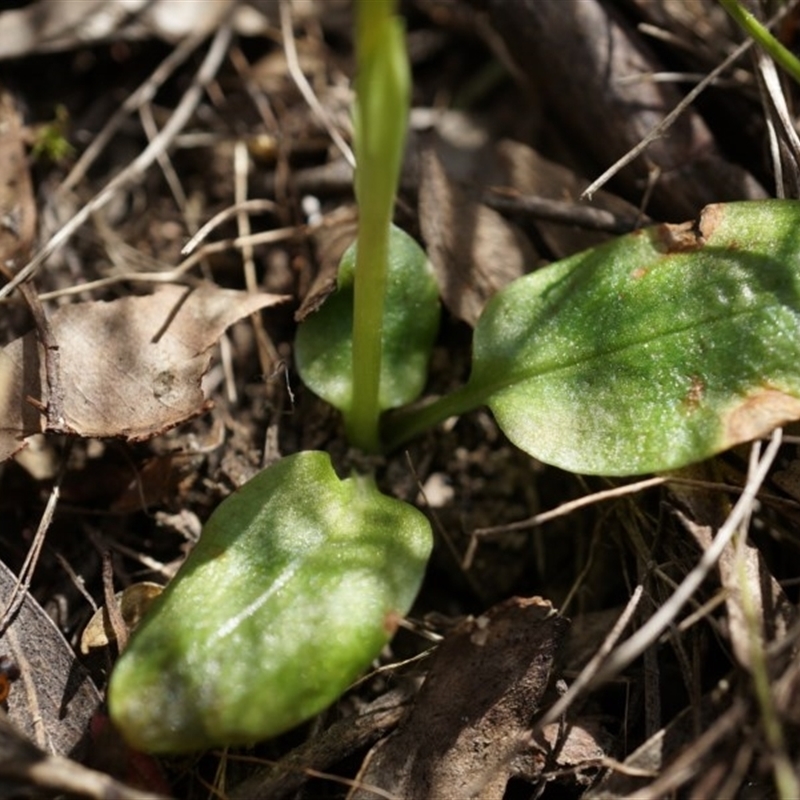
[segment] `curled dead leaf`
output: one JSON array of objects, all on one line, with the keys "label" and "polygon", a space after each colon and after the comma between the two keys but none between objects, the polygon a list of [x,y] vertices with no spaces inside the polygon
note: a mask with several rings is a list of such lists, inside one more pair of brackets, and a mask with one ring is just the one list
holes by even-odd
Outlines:
[{"label": "curled dead leaf", "polygon": [[[151,295],[127,297],[113,301],[78,303],[62,307],[51,316],[50,325],[59,350],[59,375],[53,376],[61,396],[64,430],[85,437],[121,437],[134,441],[148,439],[204,412],[208,407],[200,383],[211,362],[211,348],[230,325],[254,312],[284,302],[289,296],[228,290],[207,283],[193,290],[178,286],[165,286]],[[38,409],[46,407],[47,397],[35,332],[9,343],[0,353],[0,373],[4,379],[0,393],[0,461],[12,456],[25,438],[46,428]]]},{"label": "curled dead leaf", "polygon": [[[115,595],[122,618],[129,632],[133,631],[152,602],[163,590],[163,586],[152,582],[140,582],[127,587]],[[108,646],[110,642],[116,639],[107,608],[104,606],[96,611],[83,631],[80,644],[81,653],[87,654],[90,650]]]},{"label": "curled dead leaf", "polygon": [[445,305],[458,318],[474,327],[487,300],[503,286],[531,270],[538,258],[528,241],[518,228],[503,218],[498,212],[479,202],[471,191],[450,178],[435,148],[431,145],[421,152],[420,222],[429,257],[435,269]]},{"label": "curled dead leaf", "polygon": [[703,208],[697,220],[683,223],[661,225],[654,229],[656,234],[655,243],[663,247],[664,253],[694,252],[705,246],[706,242],[713,237],[718,228],[722,225],[726,211],[726,205],[721,203],[709,205]]}]

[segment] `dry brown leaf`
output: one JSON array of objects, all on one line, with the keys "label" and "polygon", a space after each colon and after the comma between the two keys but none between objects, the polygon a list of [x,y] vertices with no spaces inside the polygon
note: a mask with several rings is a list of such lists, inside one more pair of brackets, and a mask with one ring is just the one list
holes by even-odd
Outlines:
[{"label": "dry brown leaf", "polygon": [[[91,717],[100,703],[100,696],[87,673],[77,661],[72,650],[50,618],[29,594],[25,592],[20,608],[0,639],[0,654],[10,659],[20,671],[20,678],[12,684],[8,700],[8,713],[11,723],[41,749],[54,754],[73,754],[85,738]],[[0,561],[0,609],[5,608],[14,595],[17,577]]]},{"label": "dry brown leaf", "polygon": [[593,782],[609,752],[613,752],[614,740],[604,728],[599,718],[585,717],[575,721],[551,723],[535,733],[533,739],[534,743],[529,752],[522,754],[515,762],[515,776],[534,782],[552,775],[564,779],[569,772],[575,785],[587,786]]},{"label": "dry brown leaf", "polygon": [[330,294],[336,290],[339,263],[346,250],[356,240],[358,219],[356,206],[350,205],[343,205],[324,217],[320,224],[312,229],[312,240],[314,244],[318,270],[295,315],[295,320],[299,323],[311,314],[318,310]]},{"label": "dry brown leaf", "polygon": [[[759,550],[752,545],[745,545],[740,555],[735,545],[728,545],[718,562],[720,580],[726,592],[727,628],[733,652],[739,664],[747,669],[752,669],[753,633],[763,636],[765,642],[783,641],[797,618],[797,612],[786,596],[781,586],[769,570]],[[680,514],[684,527],[692,534],[703,549],[707,549],[713,541],[714,529],[710,526],[698,524]],[[750,619],[747,610],[750,605],[754,620]],[[750,596],[746,601],[742,594],[745,589]]]},{"label": "dry brown leaf", "polygon": [[[116,594],[115,598],[123,621],[128,631],[132,632],[139,623],[154,599],[163,592],[164,586],[151,582],[143,581],[132,584]],[[87,624],[81,636],[80,649],[82,654],[88,654],[92,649],[107,647],[111,642],[116,640],[108,609],[104,606],[97,610]]]},{"label": "dry brown leaf", "polygon": [[[735,544],[727,546],[717,564],[720,581],[725,591],[725,603],[728,616],[727,629],[733,652],[739,664],[747,669],[751,669],[753,625],[766,642],[782,642],[798,619],[797,609],[789,600],[783,588],[770,571],[760,551],[747,542],[739,553]],[[730,503],[724,496],[711,494],[693,487],[676,484],[670,487],[670,491],[691,516],[678,512],[678,518],[704,552],[710,546],[718,529],[730,513]],[[703,463],[690,466],[681,471],[682,476],[709,482],[719,479],[715,463]],[[756,621],[751,621],[746,610],[749,605]],[[745,599],[742,592],[746,590],[750,597]]]},{"label": "dry brown leaf", "polygon": [[[511,188],[524,196],[529,195],[555,200],[579,202],[581,193],[590,183],[567,167],[545,158],[534,149],[525,144],[511,140],[502,140],[496,143],[494,173],[491,177],[493,184]],[[556,258],[563,258],[597,245],[609,239],[609,235],[575,226],[537,220],[536,227],[543,240]],[[591,202],[583,201],[585,206],[609,211],[623,219],[636,219],[637,209],[621,198],[609,192],[601,190],[592,195]]]},{"label": "dry brown leaf", "polygon": [[526,748],[530,722],[548,685],[553,659],[569,623],[541,598],[512,598],[476,619],[470,618],[461,624],[438,646],[429,672],[410,713],[397,732],[374,748],[358,780],[365,787],[350,794],[349,800],[367,800],[375,795],[366,787],[377,787],[406,800],[491,800],[503,798],[507,782],[515,770],[515,759]]},{"label": "dry brown leaf", "polygon": [[474,193],[450,179],[434,146],[427,146],[420,155],[419,216],[423,237],[441,289],[443,302],[454,316],[474,326],[488,299],[504,286],[532,269],[536,262],[536,254],[523,234],[497,212],[479,202]]},{"label": "dry brown leaf", "polygon": [[[240,292],[206,284],[190,292],[185,287],[167,286],[150,295],[103,302],[76,303],[54,312],[49,322],[59,349],[59,374],[56,379],[63,413],[62,430],[86,437],[123,437],[129,440],[142,440],[159,434],[205,411],[209,405],[203,395],[200,382],[211,361],[210,350],[227,327],[243,317],[286,300],[286,296]],[[0,350],[0,459],[8,458],[19,446],[20,439],[43,430],[46,425],[33,406],[46,404],[36,333],[30,333]]]},{"label": "dry brown leaf", "polygon": [[[681,100],[680,90],[672,84],[630,79],[634,76],[656,73],[663,69],[654,50],[631,24],[600,0],[538,0],[524,3],[517,0],[486,0],[481,4],[515,65],[536,88],[544,102],[545,113],[556,120],[557,129],[568,133],[570,146],[585,163],[595,162],[593,169],[605,169],[642,140]],[[766,196],[763,187],[741,167],[726,160],[716,147],[713,135],[699,114],[690,108],[670,127],[668,133],[655,139],[644,154],[618,174],[616,182],[632,198],[642,197],[653,164],[661,171],[650,202],[655,215],[672,221],[694,218],[702,207],[725,200],[758,199]]]},{"label": "dry brown leaf", "polygon": [[[187,485],[191,485],[194,480],[198,454],[190,452],[169,452],[160,454],[148,459],[137,467],[135,476],[127,482],[123,491],[115,497],[110,507],[114,513],[129,513],[160,505],[165,505],[185,497]],[[96,468],[101,471],[107,466],[101,463]],[[126,477],[130,475],[128,470]]]},{"label": "dry brown leaf", "polygon": [[[4,220],[0,228],[0,264],[12,275],[27,260],[34,237],[36,222],[36,210],[27,159],[24,147],[22,122],[12,96],[0,87],[0,219]],[[15,376],[12,366],[0,354],[0,450],[6,458],[24,446],[19,440],[4,441],[2,420],[6,419],[6,405],[9,401],[6,390],[17,376],[22,391],[26,394],[36,390],[39,383],[38,375],[22,374]],[[38,425],[38,414],[32,406],[20,410],[20,424],[28,427]]]},{"label": "dry brown leaf", "polygon": [[[577,210],[592,209],[607,211],[619,219],[633,222],[638,219],[637,209],[609,192],[598,191],[590,202],[580,203],[579,196],[589,182],[570,169],[547,159],[525,144],[509,140],[492,141],[487,129],[477,119],[462,113],[449,111],[436,114],[431,121],[432,127],[416,134],[419,145],[418,164],[420,227],[448,309],[457,317],[474,326],[487,300],[506,284],[532,270],[541,259],[526,236],[512,223],[489,205],[497,196],[549,200],[575,204]],[[609,240],[609,234],[572,224],[535,219],[534,225],[554,257],[562,258]]]},{"label": "dry brown leaf", "polygon": [[0,220],[0,255],[3,265],[13,271],[22,264],[15,263],[24,260],[32,243],[36,224],[36,211],[27,159],[23,141],[23,125],[12,96],[0,86]]}]

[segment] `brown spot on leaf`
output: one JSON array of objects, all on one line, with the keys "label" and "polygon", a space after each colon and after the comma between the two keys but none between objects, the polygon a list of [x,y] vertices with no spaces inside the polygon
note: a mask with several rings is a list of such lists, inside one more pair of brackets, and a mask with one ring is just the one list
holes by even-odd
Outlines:
[{"label": "brown spot on leaf", "polygon": [[393,609],[388,611],[384,617],[383,624],[384,630],[389,636],[393,636],[396,632],[402,619],[402,615],[398,614],[396,610]]},{"label": "brown spot on leaf", "polygon": [[683,402],[687,410],[691,412],[697,409],[703,399],[705,392],[705,382],[698,376],[694,374],[691,378],[691,384],[684,398]]},{"label": "brown spot on leaf", "polygon": [[788,422],[800,419],[800,400],[779,390],[763,387],[756,390],[733,408],[729,410],[723,420],[723,446],[728,447],[766,435],[775,428]]},{"label": "brown spot on leaf", "polygon": [[631,272],[631,278],[635,280],[639,280],[649,273],[649,269],[642,267],[638,267]]},{"label": "brown spot on leaf", "polygon": [[693,252],[701,249],[714,234],[721,223],[725,212],[725,204],[715,204],[704,207],[698,220],[677,224],[663,224],[653,228],[653,247],[666,254]]},{"label": "brown spot on leaf", "polygon": [[701,213],[698,225],[699,235],[703,240],[711,239],[722,221],[725,213],[725,204],[714,204],[705,207]]},{"label": "brown spot on leaf", "polygon": [[696,251],[704,245],[704,240],[693,222],[687,222],[678,224],[663,224],[653,228],[653,243],[654,247],[665,254],[669,254]]}]

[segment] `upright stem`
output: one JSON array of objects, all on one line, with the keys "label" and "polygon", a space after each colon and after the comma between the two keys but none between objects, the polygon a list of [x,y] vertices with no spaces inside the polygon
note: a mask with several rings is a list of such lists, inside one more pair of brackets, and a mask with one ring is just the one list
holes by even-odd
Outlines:
[{"label": "upright stem", "polygon": [[410,74],[401,21],[393,14],[394,0],[358,0],[356,31],[358,69],[354,121],[355,152],[357,164],[355,186],[359,210],[359,224],[354,284],[353,363],[353,390],[352,407],[344,414],[348,437],[353,444],[367,451],[380,450],[379,424],[380,406],[379,398],[384,304],[387,282],[390,225],[404,147],[410,98]]},{"label": "upright stem", "polygon": [[719,0],[721,5],[742,29],[749,36],[754,40],[782,67],[800,84],[800,60],[789,50],[778,41],[763,24],[756,19],[738,0]]},{"label": "upright stem", "polygon": [[377,268],[386,262],[388,254],[388,241],[381,234],[384,224],[388,224],[387,218],[366,214],[362,211],[359,218],[359,231],[355,270],[353,340],[353,395],[352,406],[345,415],[348,438],[354,445],[375,453],[379,448],[378,422],[380,413],[379,394],[382,354],[382,341],[384,298],[386,287],[386,269]]}]

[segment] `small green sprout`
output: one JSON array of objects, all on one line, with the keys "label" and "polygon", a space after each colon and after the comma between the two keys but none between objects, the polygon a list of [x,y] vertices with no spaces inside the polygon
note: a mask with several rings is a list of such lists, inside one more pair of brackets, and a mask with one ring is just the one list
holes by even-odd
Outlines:
[{"label": "small green sprout", "polygon": [[31,150],[32,158],[37,161],[44,159],[58,163],[73,157],[75,150],[66,137],[66,133],[69,120],[69,113],[65,105],[59,104],[55,110],[55,116],[53,121],[39,126],[35,129],[34,138]]}]

